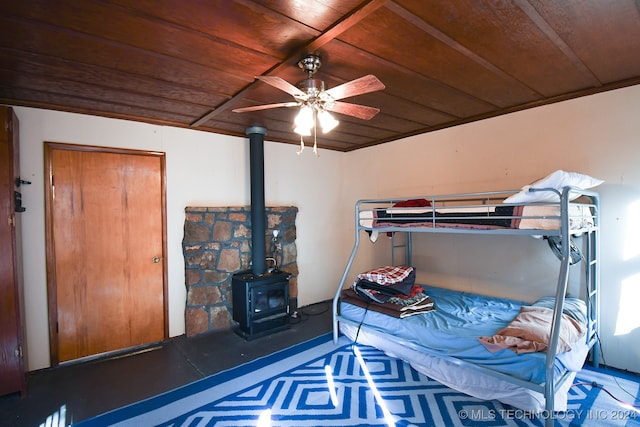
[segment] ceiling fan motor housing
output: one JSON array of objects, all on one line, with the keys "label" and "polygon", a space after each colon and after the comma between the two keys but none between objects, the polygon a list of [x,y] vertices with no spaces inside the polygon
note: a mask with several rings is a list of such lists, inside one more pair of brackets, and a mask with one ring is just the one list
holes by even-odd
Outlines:
[{"label": "ceiling fan motor housing", "polygon": [[297,83],[297,87],[304,92],[309,96],[317,96],[321,92],[325,90],[325,86],[324,81],[317,79],[309,78],[304,80]]},{"label": "ceiling fan motor housing", "polygon": [[324,108],[325,104],[329,104],[333,101],[329,95],[324,93],[326,88],[323,81],[312,77],[318,70],[322,64],[318,55],[310,54],[298,61],[298,67],[302,68],[309,76],[308,78],[297,83],[297,87],[306,94],[306,98],[299,100],[306,104],[322,108]]}]

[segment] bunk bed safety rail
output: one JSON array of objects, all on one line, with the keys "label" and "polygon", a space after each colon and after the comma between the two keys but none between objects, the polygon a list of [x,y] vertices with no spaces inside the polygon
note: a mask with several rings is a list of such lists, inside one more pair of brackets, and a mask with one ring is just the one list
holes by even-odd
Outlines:
[{"label": "bunk bed safety rail", "polygon": [[[483,193],[467,193],[439,196],[426,196],[413,199],[366,199],[358,201],[356,205],[356,230],[364,230],[372,233],[372,239],[380,233],[387,232],[404,231],[408,228],[417,227],[432,228],[436,232],[446,232],[512,234],[559,236],[562,228],[562,202],[549,201],[530,204],[503,203],[504,198],[510,192],[485,192]],[[593,204],[581,202],[565,207],[573,235],[581,233],[594,226]],[[566,186],[567,196],[571,198],[595,193]],[[550,191],[562,196],[556,189],[530,189],[530,191]],[[412,203],[408,206],[401,203],[406,201],[423,203],[421,204]]]}]

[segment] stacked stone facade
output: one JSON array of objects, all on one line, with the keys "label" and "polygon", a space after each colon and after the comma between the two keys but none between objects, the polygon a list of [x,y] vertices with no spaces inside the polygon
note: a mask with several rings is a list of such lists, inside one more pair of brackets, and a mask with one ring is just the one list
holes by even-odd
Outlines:
[{"label": "stacked stone facade", "polygon": [[[187,337],[215,330],[227,329],[233,326],[231,278],[233,274],[251,268],[251,214],[250,207],[186,207],[184,228],[183,249],[185,264],[185,280],[187,291],[185,319]],[[278,268],[291,274],[289,294],[293,298],[297,297],[297,274],[298,276],[295,221],[298,209],[294,207],[266,207],[266,256],[277,258]],[[278,230],[278,239],[273,241],[274,230]],[[267,266],[272,267],[272,263],[268,261]]]}]

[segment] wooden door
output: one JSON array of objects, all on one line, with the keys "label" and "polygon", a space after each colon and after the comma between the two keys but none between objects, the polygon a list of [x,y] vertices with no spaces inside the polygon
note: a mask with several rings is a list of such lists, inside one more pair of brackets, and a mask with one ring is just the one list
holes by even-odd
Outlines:
[{"label": "wooden door", "polygon": [[160,341],[167,337],[167,322],[165,242],[164,154],[135,152],[131,150],[116,150],[47,143],[45,153],[47,184],[47,212],[49,305],[52,364]]},{"label": "wooden door", "polygon": [[23,311],[22,288],[22,276],[20,222],[20,206],[16,206],[15,191],[19,191],[19,158],[18,121],[12,109],[7,107],[0,107],[0,266],[0,395],[21,391],[24,396],[26,389],[23,355],[23,330],[21,315]]}]

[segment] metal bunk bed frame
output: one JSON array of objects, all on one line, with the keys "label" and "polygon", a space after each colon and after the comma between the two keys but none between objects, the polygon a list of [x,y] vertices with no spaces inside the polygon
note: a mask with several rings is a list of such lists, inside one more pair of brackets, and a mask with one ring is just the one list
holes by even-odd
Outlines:
[{"label": "metal bunk bed frame", "polygon": [[[437,227],[437,220],[433,214],[433,227],[410,228],[401,226],[391,226],[374,229],[379,232],[406,233],[405,247],[392,242],[391,255],[398,247],[404,247],[407,265],[411,265],[412,251],[412,232],[431,233],[449,233],[559,236],[563,242],[569,242],[572,235],[579,232],[584,240],[583,260],[584,264],[585,298],[587,309],[587,325],[586,342],[590,349],[592,364],[597,367],[599,363],[600,348],[598,331],[599,327],[599,226],[599,217],[600,209],[598,193],[573,187],[565,187],[560,191],[548,188],[532,188],[528,191],[554,191],[560,198],[560,203],[552,203],[560,207],[560,228],[552,230],[524,229],[477,229]],[[542,394],[545,399],[545,426],[550,427],[554,425],[554,401],[555,391],[567,381],[570,372],[566,371],[552,381],[546,381],[541,384],[526,381],[450,356],[441,354],[436,351],[399,339],[395,340],[400,344],[421,352],[446,359],[456,366],[463,366],[490,376]],[[339,285],[333,300],[333,341],[337,343],[339,332],[339,322],[351,324],[373,332],[384,333],[373,326],[362,324],[340,316],[338,308],[340,295],[348,277],[360,245],[361,232],[373,229],[362,224],[361,214],[363,207],[384,204],[390,207],[395,203],[407,200],[407,198],[365,199],[357,202],[355,208],[355,243]],[[569,269],[571,260],[570,245],[564,243],[561,248],[561,260],[556,289],[554,313],[551,326],[550,341],[546,353],[545,378],[554,378],[554,365],[558,345],[564,302],[569,280]],[[570,230],[569,213],[570,194],[573,198],[587,195],[592,200],[588,204],[593,212],[593,225],[579,230]],[[499,206],[493,201],[518,191],[471,193],[422,198],[430,201],[434,214],[439,202],[466,202],[474,200],[489,206]]]}]

